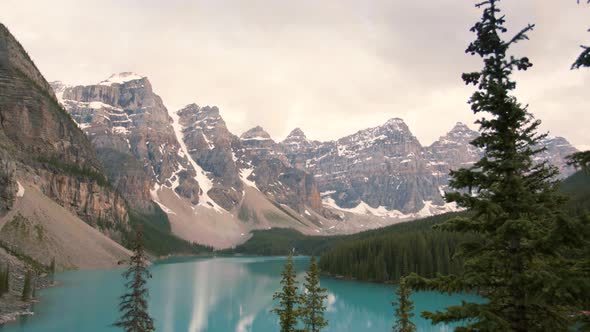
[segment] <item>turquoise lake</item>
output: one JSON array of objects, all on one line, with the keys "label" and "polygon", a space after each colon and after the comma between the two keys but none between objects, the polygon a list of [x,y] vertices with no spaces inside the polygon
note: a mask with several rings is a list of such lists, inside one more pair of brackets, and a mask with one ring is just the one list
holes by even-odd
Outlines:
[{"label": "turquoise lake", "polygon": [[[151,267],[153,277],[150,281],[150,313],[155,319],[157,331],[170,332],[206,332],[273,332],[278,331],[278,320],[275,315],[269,312],[273,306],[272,294],[279,289],[279,278],[285,259],[277,257],[232,257],[224,258],[178,259],[158,262]],[[39,291],[40,302],[34,307],[35,315],[22,318],[16,322],[0,327],[0,331],[11,332],[64,332],[68,331],[77,332],[119,331],[110,325],[118,316],[117,308],[118,297],[123,291],[122,268],[112,270],[63,272],[55,277],[62,285]],[[393,323],[392,306],[394,286],[322,278],[322,286],[328,289],[328,296],[326,317],[330,322],[326,332],[359,331],[390,331]],[[453,326],[433,325],[419,317],[420,311],[441,309],[449,305],[458,304],[461,300],[482,301],[479,297],[469,294],[458,294],[450,296],[431,292],[416,292],[412,296],[415,306],[415,322],[419,331],[451,331]],[[306,257],[296,257],[295,264],[298,274],[298,280],[302,280],[309,261]]]}]

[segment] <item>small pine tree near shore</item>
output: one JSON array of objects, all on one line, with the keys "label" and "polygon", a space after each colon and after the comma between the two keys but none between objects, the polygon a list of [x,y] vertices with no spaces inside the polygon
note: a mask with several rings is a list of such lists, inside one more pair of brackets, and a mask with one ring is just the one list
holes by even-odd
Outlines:
[{"label": "small pine tree near shore", "polygon": [[32,272],[29,270],[27,270],[24,277],[24,283],[21,298],[22,301],[27,301],[31,298],[32,292]]},{"label": "small pine tree near shore", "polygon": [[292,256],[290,253],[282,273],[282,278],[281,282],[282,286],[282,291],[274,293],[273,300],[279,299],[279,305],[271,311],[279,316],[280,322],[280,332],[293,332],[297,331],[296,327],[298,323],[298,318],[300,314],[300,310],[299,305],[301,301],[300,296],[297,291],[298,289],[295,271],[294,269]]},{"label": "small pine tree near shore", "polygon": [[147,266],[147,260],[144,249],[142,229],[136,230],[136,236],[133,242],[133,255],[130,260],[130,265],[127,271],[123,273],[123,277],[127,280],[126,285],[128,292],[120,297],[119,309],[121,316],[114,326],[121,327],[126,332],[146,332],[155,331],[154,323],[148,312],[148,302],[149,292],[147,286],[147,279],[152,278]]},{"label": "small pine tree near shore", "polygon": [[5,274],[4,284],[3,288],[5,292],[6,293],[10,291],[10,265],[7,264]]},{"label": "small pine tree near shore", "polygon": [[9,266],[7,263],[5,268],[0,269],[0,296],[9,292],[9,278],[10,274],[9,270]]},{"label": "small pine tree near shore", "polygon": [[416,332],[416,326],[411,320],[414,315],[412,311],[413,311],[414,307],[413,303],[410,299],[411,294],[411,290],[406,283],[405,278],[401,278],[399,285],[395,292],[398,302],[392,302],[392,304],[395,308],[395,315],[396,321],[393,327],[392,332]]},{"label": "small pine tree near shore", "polygon": [[310,265],[303,285],[306,292],[302,297],[302,319],[307,331],[310,332],[319,332],[320,330],[328,325],[328,321],[324,318],[324,312],[326,308],[323,301],[327,298],[326,288],[320,288],[320,270],[316,260],[315,256],[312,256]]}]

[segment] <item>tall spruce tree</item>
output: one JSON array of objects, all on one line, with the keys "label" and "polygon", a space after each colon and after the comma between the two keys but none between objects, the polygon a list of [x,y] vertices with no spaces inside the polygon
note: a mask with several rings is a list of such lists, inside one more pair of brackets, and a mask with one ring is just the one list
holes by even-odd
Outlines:
[{"label": "tall spruce tree", "polygon": [[[569,156],[568,164],[576,167],[580,167],[588,174],[590,174],[590,151],[582,151]],[[580,46],[583,50],[574,63],[572,64],[571,69],[578,69],[584,67],[590,67],[590,47],[588,46],[582,45]],[[586,2],[590,4],[590,0]]]},{"label": "tall spruce tree", "polygon": [[406,282],[405,278],[401,278],[398,287],[395,292],[397,298],[397,302],[392,302],[392,304],[395,308],[395,316],[396,320],[392,330],[394,332],[416,332],[416,326],[411,320],[413,316],[414,305],[410,298],[411,294],[411,290],[408,286]]},{"label": "tall spruce tree", "polygon": [[280,322],[280,332],[292,332],[297,331],[298,318],[301,312],[299,306],[301,302],[301,297],[298,293],[298,288],[296,278],[296,274],[294,269],[292,256],[290,253],[284,267],[281,280],[282,290],[273,294],[273,300],[279,299],[278,307],[275,308],[271,311],[279,316]]},{"label": "tall spruce tree", "polygon": [[324,314],[326,307],[323,300],[327,299],[327,289],[320,286],[320,269],[316,261],[315,256],[312,256],[309,268],[307,272],[303,286],[306,291],[302,298],[302,319],[307,332],[317,332],[328,325],[328,321],[324,318]]},{"label": "tall spruce tree", "polygon": [[510,56],[507,50],[516,43],[528,39],[527,34],[534,27],[529,25],[511,38],[502,39],[506,32],[505,19],[497,6],[498,0],[488,0],[475,5],[483,10],[482,19],[470,29],[478,36],[467,48],[466,53],[481,56],[484,64],[482,71],[463,74],[464,83],[477,85],[477,90],[469,100],[473,113],[483,116],[478,120],[481,135],[471,143],[484,151],[483,158],[469,168],[452,172],[451,187],[455,189],[469,189],[464,192],[446,193],[446,199],[473,211],[472,217],[457,218],[438,226],[443,230],[481,234],[481,240],[463,244],[459,253],[465,261],[463,274],[426,279],[413,273],[407,280],[413,288],[451,292],[481,290],[487,299],[485,303],[463,303],[435,313],[425,311],[422,315],[434,323],[461,321],[467,325],[455,331],[567,331],[571,311],[586,295],[588,281],[584,271],[574,270],[575,263],[563,256],[570,246],[582,246],[582,240],[578,234],[580,224],[565,217],[561,211],[564,199],[557,194],[557,184],[553,179],[558,171],[546,163],[534,163],[534,157],[544,148],[535,148],[545,136],[536,133],[540,123],[511,94],[517,84],[511,77],[514,70],[526,70],[532,66],[528,58]]},{"label": "tall spruce tree", "polygon": [[[579,152],[568,157],[568,164],[582,169],[586,174],[590,174],[590,150]],[[578,69],[583,67],[587,68],[590,67],[590,47],[582,45],[580,46],[583,50],[574,63],[571,68],[574,69]],[[585,305],[586,312],[582,312],[575,316],[579,317],[580,325],[580,330],[585,331],[590,331],[590,315],[587,314],[590,306],[590,297],[589,295]],[[590,270],[590,247],[586,247],[585,249],[581,249],[579,255],[580,259],[577,266],[578,269],[586,270]],[[586,220],[590,225],[590,216],[585,216],[582,220]],[[590,0],[586,1],[590,5]]]},{"label": "tall spruce tree", "polygon": [[120,297],[119,309],[121,316],[114,326],[121,327],[126,332],[149,332],[155,330],[153,321],[148,312],[148,302],[149,292],[147,286],[147,279],[152,277],[147,267],[147,260],[144,249],[142,228],[138,228],[132,245],[133,255],[130,259],[130,265],[127,271],[123,272],[123,276],[127,281],[125,285],[129,291]]}]

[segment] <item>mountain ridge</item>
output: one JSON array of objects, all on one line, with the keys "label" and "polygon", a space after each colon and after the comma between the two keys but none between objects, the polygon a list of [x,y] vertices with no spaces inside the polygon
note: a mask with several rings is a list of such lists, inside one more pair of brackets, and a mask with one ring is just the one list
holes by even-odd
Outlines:
[{"label": "mountain ridge", "polygon": [[[289,215],[287,227],[303,227],[304,232],[325,234],[354,232],[364,228],[373,228],[399,221],[457,210],[454,206],[445,203],[441,194],[447,188],[449,170],[472,165],[482,153],[468,143],[480,134],[459,121],[446,133],[430,145],[422,145],[401,117],[393,117],[377,126],[360,130],[335,140],[325,141],[309,140],[301,128],[295,128],[281,141],[276,141],[260,126],[254,126],[237,136],[229,130],[218,107],[189,104],[178,110],[169,110],[154,92],[147,77],[131,73],[115,74],[95,85],[67,87],[60,82],[52,83],[60,100],[83,130],[89,135],[99,151],[104,144],[115,150],[128,148],[127,155],[143,164],[144,172],[151,173],[134,181],[131,175],[121,176],[130,183],[126,194],[144,201],[155,200],[172,219],[176,212],[163,203],[158,193],[165,188],[179,199],[188,201],[188,207],[194,211],[211,208],[235,226],[235,236],[263,226],[246,224],[236,220],[241,211],[248,210],[249,220],[262,220],[267,212],[245,207],[246,192],[258,191],[281,212]],[[175,155],[174,166],[165,166],[152,156],[140,153],[141,147],[134,141],[146,142],[148,134],[143,133],[140,139],[122,140],[123,135],[132,136],[143,127],[172,134],[167,142],[152,138],[148,144],[159,146],[159,155]],[[571,172],[565,165],[564,156],[575,150],[564,138],[556,138],[545,143],[552,148],[543,157],[557,164],[563,172]],[[160,113],[159,122],[139,117],[144,102],[143,98],[158,100],[159,106],[151,111]],[[179,223],[186,224],[199,216],[188,215]],[[143,183],[140,195],[133,195],[139,189],[132,184],[138,181]],[[274,223],[270,220],[265,220],[265,225]]]}]

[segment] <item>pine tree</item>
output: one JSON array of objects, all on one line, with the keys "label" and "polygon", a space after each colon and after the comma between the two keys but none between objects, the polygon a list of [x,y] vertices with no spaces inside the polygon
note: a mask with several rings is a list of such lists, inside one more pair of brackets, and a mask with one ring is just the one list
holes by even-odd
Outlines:
[{"label": "pine tree", "polygon": [[413,312],[414,307],[413,303],[410,299],[411,294],[411,290],[406,283],[405,278],[401,278],[398,287],[395,292],[396,297],[398,302],[392,302],[392,304],[395,308],[395,315],[396,321],[393,327],[393,332],[416,332],[416,326],[411,320],[414,315]]},{"label": "pine tree", "polygon": [[5,275],[6,276],[4,280],[4,287],[5,293],[8,293],[10,290],[10,265],[8,264],[7,263]]},{"label": "pine tree", "polygon": [[[586,174],[590,174],[590,150],[579,152],[568,157],[568,165],[572,165],[577,168],[581,168]],[[581,45],[583,50],[570,69],[578,69],[584,67],[590,67],[590,47]],[[581,257],[578,267],[582,269],[590,269],[590,249],[586,248],[579,256]],[[577,315],[581,324],[580,330],[586,331],[590,331],[590,316],[584,313]],[[587,309],[590,302],[590,298],[585,308]],[[590,0],[586,2],[590,4]],[[586,220],[590,219],[586,216]]]},{"label": "pine tree", "polygon": [[[580,167],[588,174],[590,174],[590,151],[583,151],[574,154],[568,157],[569,159],[568,164],[576,167]],[[580,46],[583,50],[574,63],[572,64],[571,69],[578,69],[584,67],[590,67],[590,47],[582,45]],[[587,2],[590,3],[590,0]]]},{"label": "pine tree", "polygon": [[481,240],[462,244],[460,253],[464,260],[463,274],[426,279],[413,274],[407,280],[414,289],[428,289],[448,292],[482,290],[487,298],[485,303],[464,303],[436,313],[426,312],[422,314],[434,323],[462,321],[468,325],[456,331],[565,331],[568,327],[571,310],[585,298],[588,290],[587,272],[574,269],[575,263],[563,256],[570,246],[581,246],[583,240],[579,235],[580,223],[564,216],[561,210],[564,199],[557,194],[556,169],[546,163],[534,163],[534,156],[543,151],[541,141],[546,135],[536,134],[540,123],[511,94],[517,83],[510,78],[514,70],[526,70],[532,66],[528,58],[507,55],[509,48],[519,41],[528,39],[527,34],[535,26],[529,25],[507,41],[502,38],[506,32],[505,19],[497,6],[498,0],[488,0],[476,5],[484,10],[481,20],[470,30],[478,35],[465,52],[483,57],[484,67],[480,72],[463,74],[464,83],[477,85],[477,90],[469,101],[474,114],[483,115],[478,121],[481,135],[471,143],[485,151],[482,159],[468,169],[461,169],[452,173],[451,187],[455,189],[470,189],[463,192],[446,193],[446,199],[473,211],[472,216],[454,219],[443,224],[439,228],[449,231],[481,234]]},{"label": "pine tree", "polygon": [[121,316],[114,326],[121,327],[126,332],[146,332],[155,331],[153,320],[149,315],[148,310],[148,302],[149,292],[147,286],[147,279],[152,277],[147,267],[147,259],[144,251],[142,230],[138,229],[132,245],[133,255],[130,259],[130,265],[127,271],[123,273],[123,277],[127,280],[126,285],[128,292],[120,297],[119,311],[121,312]]},{"label": "pine tree", "polygon": [[8,284],[9,272],[9,266],[7,263],[5,268],[0,268],[0,296],[8,292],[9,290]]},{"label": "pine tree", "polygon": [[316,261],[315,256],[312,256],[310,265],[303,285],[306,292],[302,298],[302,312],[303,322],[308,332],[317,332],[328,325],[328,321],[324,317],[324,312],[326,308],[324,301],[327,297],[327,288],[320,288],[320,269]]},{"label": "pine tree", "polygon": [[279,316],[280,322],[280,332],[290,332],[297,331],[296,327],[298,323],[298,318],[300,314],[300,310],[299,306],[301,302],[301,298],[297,291],[298,289],[295,271],[294,269],[292,255],[290,254],[284,267],[281,283],[282,287],[282,291],[274,293],[273,300],[279,299],[279,305],[271,311]]},{"label": "pine tree", "polygon": [[37,283],[37,272],[35,271],[33,271],[31,277],[31,298],[35,298],[36,297]]},{"label": "pine tree", "polygon": [[[590,47],[583,45],[581,45],[582,50],[583,50],[574,63],[572,64],[571,69],[577,69],[581,67],[590,67]],[[590,0],[588,0],[587,3],[590,4]]]},{"label": "pine tree", "polygon": [[32,274],[30,270],[27,270],[24,277],[24,283],[21,298],[22,301],[26,301],[30,299],[31,295],[32,281]]},{"label": "pine tree", "polygon": [[49,272],[53,277],[56,272],[56,263],[55,258],[52,258],[51,263],[50,261]]}]

